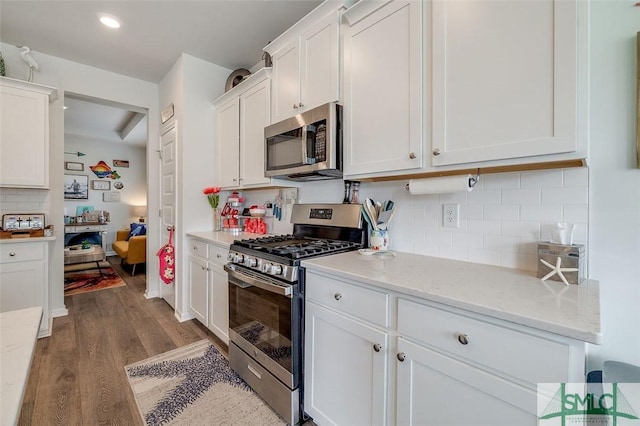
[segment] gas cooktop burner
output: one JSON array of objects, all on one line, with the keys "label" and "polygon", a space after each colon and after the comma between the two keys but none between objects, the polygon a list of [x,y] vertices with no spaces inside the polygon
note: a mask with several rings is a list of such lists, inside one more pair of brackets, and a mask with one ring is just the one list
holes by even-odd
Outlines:
[{"label": "gas cooktop burner", "polygon": [[235,241],[234,245],[238,247],[242,247],[291,259],[296,259],[348,250],[352,250],[360,247],[359,243],[354,242],[319,239],[313,239],[291,235],[280,235],[247,240]]}]

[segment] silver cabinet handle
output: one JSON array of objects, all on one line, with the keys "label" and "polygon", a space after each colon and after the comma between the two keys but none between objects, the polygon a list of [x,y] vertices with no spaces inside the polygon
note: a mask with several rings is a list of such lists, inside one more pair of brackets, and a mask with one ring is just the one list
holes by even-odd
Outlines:
[{"label": "silver cabinet handle", "polygon": [[216,254],[217,259],[218,258],[221,258],[223,256],[220,254]]},{"label": "silver cabinet handle", "polygon": [[10,251],[9,256],[12,257],[16,256],[16,253],[15,252],[11,252]]},{"label": "silver cabinet handle", "polygon": [[436,156],[440,155],[440,150],[437,148],[432,151],[432,152],[434,156]]},{"label": "silver cabinet handle", "polygon": [[404,362],[406,358],[406,354],[402,352],[397,354],[397,358],[400,362]]},{"label": "silver cabinet handle", "polygon": [[334,296],[335,300],[339,300],[343,297],[341,293],[338,292],[337,294],[336,292]]},{"label": "silver cabinet handle", "polygon": [[380,352],[382,348],[382,345],[376,343],[376,344],[373,345],[373,348],[375,352]]},{"label": "silver cabinet handle", "polygon": [[297,109],[300,107],[296,104],[293,104],[293,109]]},{"label": "silver cabinet handle", "polygon": [[415,159],[417,157],[415,153],[413,152],[412,151],[409,155],[410,160],[411,159]]},{"label": "silver cabinet handle", "polygon": [[458,333],[457,339],[461,345],[467,345],[469,342],[469,337],[467,334],[461,333],[459,335]]},{"label": "silver cabinet handle", "polygon": [[304,104],[300,102],[298,105],[299,109],[300,108],[304,107]]}]

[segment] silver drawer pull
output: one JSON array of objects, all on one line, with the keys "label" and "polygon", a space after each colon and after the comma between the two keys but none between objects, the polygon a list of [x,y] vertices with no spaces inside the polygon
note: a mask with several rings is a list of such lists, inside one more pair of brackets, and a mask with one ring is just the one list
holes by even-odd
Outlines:
[{"label": "silver drawer pull", "polygon": [[337,294],[336,292],[334,296],[335,300],[339,300],[343,297],[341,293],[338,292]]},{"label": "silver drawer pull", "polygon": [[375,352],[380,352],[382,348],[382,345],[376,343],[376,344],[373,345],[373,348]]},{"label": "silver drawer pull", "polygon": [[221,258],[223,256],[220,254],[216,254],[217,259],[218,258]]},{"label": "silver drawer pull", "polygon": [[457,339],[461,345],[467,345],[469,342],[469,337],[467,334],[461,333],[459,335],[458,333]]},{"label": "silver drawer pull", "polygon": [[252,373],[259,379],[261,379],[261,373],[254,367],[251,364],[247,364],[247,369]]},{"label": "silver drawer pull", "polygon": [[9,256],[12,257],[16,256],[16,253],[15,252],[11,252],[10,251]]},{"label": "silver drawer pull", "polygon": [[397,358],[400,362],[404,362],[404,361],[406,358],[406,354],[402,352],[397,354]]}]

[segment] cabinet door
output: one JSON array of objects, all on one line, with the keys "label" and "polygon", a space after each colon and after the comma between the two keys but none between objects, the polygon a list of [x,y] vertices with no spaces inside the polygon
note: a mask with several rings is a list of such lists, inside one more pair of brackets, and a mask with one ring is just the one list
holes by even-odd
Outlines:
[{"label": "cabinet door", "polygon": [[299,48],[297,40],[285,46],[273,55],[272,59],[273,63],[272,74],[273,85],[272,104],[272,123],[277,122],[297,114],[299,110],[300,94]]},{"label": "cabinet door", "polygon": [[397,360],[397,424],[402,425],[529,425],[533,426],[537,424],[536,408],[536,392],[507,381],[431,350],[399,338],[398,343],[398,352],[400,357],[404,357],[404,361]]},{"label": "cabinet door", "polygon": [[300,53],[301,71],[300,82],[301,90],[300,101],[302,110],[310,109],[326,103],[340,100],[339,95],[339,11],[335,11],[301,35],[300,40]]},{"label": "cabinet door", "polygon": [[0,152],[0,186],[35,188],[48,188],[49,182],[49,127],[48,112],[49,104],[47,95],[1,85],[0,90]]},{"label": "cabinet door", "polygon": [[209,306],[209,321],[208,328],[225,343],[229,344],[228,329],[229,320],[228,315],[229,302],[227,274],[220,265],[211,264],[209,274],[210,289]]},{"label": "cabinet door", "polygon": [[[387,372],[388,334],[312,303],[307,302],[305,317],[305,410],[317,424],[358,425],[372,425],[383,424],[386,417],[387,397]],[[374,350],[374,345],[380,345],[379,351]]]},{"label": "cabinet door", "polygon": [[45,261],[27,261],[23,262],[7,263],[0,264],[0,312],[4,312],[39,306],[43,307],[43,316],[40,325],[39,337],[45,336],[50,334],[49,325],[49,312],[48,307],[47,292],[45,288],[48,284],[48,273]]},{"label": "cabinet door", "polygon": [[189,282],[189,304],[190,312],[204,325],[208,325],[208,295],[209,285],[208,281],[209,275],[208,261],[193,256],[189,256],[188,264]]},{"label": "cabinet door", "polygon": [[422,58],[421,53],[421,16],[422,2],[412,1],[394,1],[368,14],[362,13],[363,17],[355,15],[361,8],[369,8],[372,2],[358,3],[345,13],[350,24],[345,31],[345,79],[344,122],[345,132],[344,169],[345,175],[350,175],[420,168],[423,162],[421,128],[421,89]]},{"label": "cabinet door", "polygon": [[588,7],[587,3],[573,0],[503,1],[466,1],[437,1],[430,3],[433,8],[433,165],[442,165],[511,158],[576,151],[577,147],[577,111],[578,32],[578,7]]},{"label": "cabinet door", "polygon": [[239,98],[234,98],[216,107],[216,133],[218,185],[224,188],[235,187],[239,186],[239,147],[240,143],[239,111]]},{"label": "cabinet door", "polygon": [[265,143],[264,128],[270,124],[271,81],[267,79],[240,95],[240,182],[243,187],[252,185],[268,183],[270,179],[265,177]]}]

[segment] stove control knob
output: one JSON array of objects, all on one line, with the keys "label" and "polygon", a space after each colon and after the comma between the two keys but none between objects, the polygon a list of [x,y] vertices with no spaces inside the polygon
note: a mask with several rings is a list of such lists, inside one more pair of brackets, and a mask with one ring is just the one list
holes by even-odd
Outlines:
[{"label": "stove control knob", "polygon": [[265,262],[263,264],[261,269],[263,273],[269,273],[270,270],[273,265]]},{"label": "stove control knob", "polygon": [[282,266],[278,265],[272,265],[269,272],[272,275],[280,275],[282,272]]},{"label": "stove control knob", "polygon": [[254,258],[247,257],[244,261],[244,265],[248,267],[255,267],[257,264],[257,260]]},{"label": "stove control knob", "polygon": [[235,263],[242,264],[244,260],[244,256],[241,254],[235,254],[233,262]]}]

